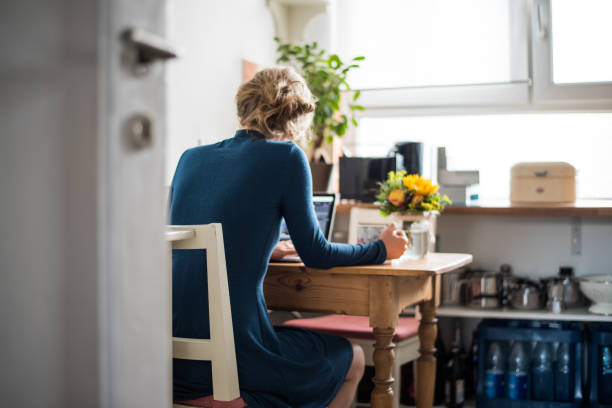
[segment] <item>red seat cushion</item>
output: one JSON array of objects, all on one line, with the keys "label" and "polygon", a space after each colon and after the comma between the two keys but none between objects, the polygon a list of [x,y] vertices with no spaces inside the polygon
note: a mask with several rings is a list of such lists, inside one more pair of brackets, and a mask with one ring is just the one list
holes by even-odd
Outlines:
[{"label": "red seat cushion", "polygon": [[[296,327],[340,336],[350,338],[374,340],[373,330],[369,325],[369,318],[365,316],[354,316],[334,314],[320,317],[290,320],[283,324],[287,326]],[[409,318],[401,317],[400,319],[393,338],[393,342],[400,342],[418,334],[419,321],[414,318]]]},{"label": "red seat cushion", "polygon": [[212,395],[207,396],[196,399],[184,401],[175,401],[175,403],[185,405],[196,407],[209,408],[243,408],[248,407],[244,400],[240,397],[234,400],[230,401],[220,401],[214,400]]}]

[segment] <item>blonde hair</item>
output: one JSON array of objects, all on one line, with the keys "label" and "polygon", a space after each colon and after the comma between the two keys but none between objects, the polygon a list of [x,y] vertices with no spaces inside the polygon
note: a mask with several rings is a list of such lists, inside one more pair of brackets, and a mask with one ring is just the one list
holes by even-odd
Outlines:
[{"label": "blonde hair", "polygon": [[237,112],[239,121],[241,126],[248,129],[254,129],[270,139],[295,140],[304,136],[312,121],[312,113],[315,109],[316,100],[311,93],[304,80],[293,68],[285,67],[275,67],[258,71],[253,78],[240,86],[236,96]]}]

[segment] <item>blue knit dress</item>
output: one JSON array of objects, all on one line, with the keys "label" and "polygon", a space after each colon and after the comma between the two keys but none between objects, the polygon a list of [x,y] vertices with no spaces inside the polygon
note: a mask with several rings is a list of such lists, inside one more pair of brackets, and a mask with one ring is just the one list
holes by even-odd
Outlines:
[{"label": "blue knit dress", "polygon": [[[285,218],[292,239],[298,253],[306,265],[319,268],[327,268],[340,265],[375,264],[385,261],[386,251],[382,241],[361,245],[331,244],[321,233],[314,213],[310,170],[304,153],[291,142],[269,141],[253,130],[240,130],[231,138],[215,144],[193,148],[183,154],[176,169],[171,190],[171,223],[175,225],[221,223],[223,228],[226,259],[241,396],[250,407],[301,408],[319,408],[327,406],[342,384],[352,361],[352,348],[346,339],[295,328],[273,327],[269,321],[263,291],[263,283],[272,251],[279,238],[281,216]],[[210,338],[204,250],[174,250],[173,258],[173,336],[193,338]],[[174,359],[174,401],[193,399],[212,394],[211,363]]]}]

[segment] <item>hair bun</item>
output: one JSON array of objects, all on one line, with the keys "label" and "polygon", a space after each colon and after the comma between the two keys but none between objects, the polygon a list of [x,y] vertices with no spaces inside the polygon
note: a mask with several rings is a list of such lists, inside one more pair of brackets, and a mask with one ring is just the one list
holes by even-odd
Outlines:
[{"label": "hair bun", "polygon": [[304,124],[305,115],[315,111],[315,100],[302,77],[291,68],[283,67],[265,69],[257,73],[254,78],[242,85],[237,93],[236,98],[239,119],[242,126],[257,130],[269,138],[294,139],[302,135],[311,123]]}]

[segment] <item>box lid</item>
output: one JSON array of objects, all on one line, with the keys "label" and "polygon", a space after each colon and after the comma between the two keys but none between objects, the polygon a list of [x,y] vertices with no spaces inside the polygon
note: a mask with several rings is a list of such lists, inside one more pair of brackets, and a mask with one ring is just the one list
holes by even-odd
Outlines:
[{"label": "box lid", "polygon": [[566,162],[522,162],[514,165],[511,170],[511,177],[553,177],[560,178],[575,177],[576,174],[576,170],[573,166]]}]

